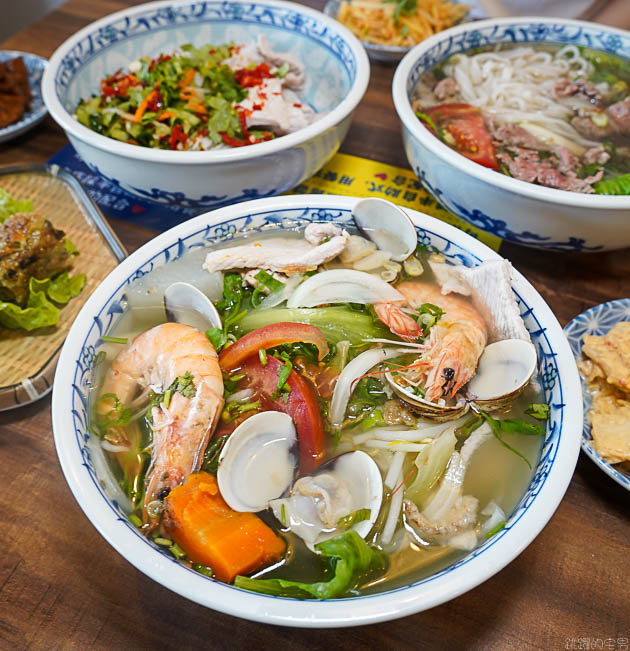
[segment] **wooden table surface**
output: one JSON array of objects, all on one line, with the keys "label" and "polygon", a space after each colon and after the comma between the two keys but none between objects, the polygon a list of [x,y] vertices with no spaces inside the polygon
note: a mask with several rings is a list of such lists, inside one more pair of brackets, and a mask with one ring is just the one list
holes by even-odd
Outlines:
[{"label": "wooden table surface", "polygon": [[[355,629],[299,630],[248,622],[201,607],[156,584],[135,569],[104,541],[78,507],[64,480],[53,446],[49,397],[31,406],[0,414],[0,476],[4,477],[0,495],[0,648],[261,648],[265,647],[318,648],[538,648],[543,649],[590,648],[628,648],[630,633],[630,536],[629,495],[582,454],[565,498],[544,530],[517,559],[485,583],[451,602],[405,619]],[[500,251],[536,286],[563,325],[587,308],[610,299],[630,296],[630,250],[596,254],[547,253],[505,244]],[[407,167],[398,122],[390,95],[393,68],[373,63],[371,82],[341,151]],[[48,57],[60,43],[90,21],[134,3],[113,0],[73,0],[3,44],[3,48],[29,51]],[[44,161],[67,142],[62,132],[49,116],[38,128],[0,147],[0,164],[22,161]],[[154,236],[154,232],[112,219],[116,231],[130,252]],[[312,0],[309,4],[321,10],[323,0]]]}]

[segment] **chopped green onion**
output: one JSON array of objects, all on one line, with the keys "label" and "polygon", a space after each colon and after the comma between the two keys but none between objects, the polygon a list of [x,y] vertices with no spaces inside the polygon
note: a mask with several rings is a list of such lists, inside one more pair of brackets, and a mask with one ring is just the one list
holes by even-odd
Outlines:
[{"label": "chopped green onion", "polygon": [[285,505],[286,504],[282,503],[281,508],[281,521],[282,525],[286,527],[287,522],[286,519],[286,510]]},{"label": "chopped green onion", "polygon": [[142,527],[142,522],[138,516],[134,514],[130,514],[128,517],[129,521],[135,526],[139,528]]},{"label": "chopped green onion", "polygon": [[201,574],[209,578],[213,578],[214,574],[213,570],[209,567],[203,565],[199,563],[192,563],[192,569]]},{"label": "chopped green onion", "polygon": [[173,545],[173,541],[172,540],[161,537],[155,537],[154,540],[155,543],[161,546],[169,547]]},{"label": "chopped green onion", "polygon": [[506,523],[505,521],[502,521],[495,527],[493,529],[486,533],[485,538],[489,538],[493,536],[505,527]]},{"label": "chopped green onion", "polygon": [[163,399],[163,404],[166,409],[169,407],[171,399],[173,392],[171,389],[167,389],[164,394]]},{"label": "chopped green onion", "polygon": [[416,117],[418,117],[421,121],[426,123],[429,127],[437,133],[438,131],[437,125],[435,123],[426,113],[420,112],[416,112]]},{"label": "chopped green onion", "polygon": [[182,548],[175,542],[174,542],[170,545],[169,550],[173,555],[176,559],[181,560],[185,558],[186,558],[186,554]]},{"label": "chopped green onion", "polygon": [[261,366],[265,367],[267,363],[267,353],[265,349],[259,349],[258,353]]},{"label": "chopped green onion", "polygon": [[106,343],[127,344],[128,342],[128,338],[122,337],[105,336],[101,336],[101,341]]},{"label": "chopped green onion", "polygon": [[539,420],[548,420],[550,408],[548,404],[544,403],[532,403],[526,409],[525,413]]}]

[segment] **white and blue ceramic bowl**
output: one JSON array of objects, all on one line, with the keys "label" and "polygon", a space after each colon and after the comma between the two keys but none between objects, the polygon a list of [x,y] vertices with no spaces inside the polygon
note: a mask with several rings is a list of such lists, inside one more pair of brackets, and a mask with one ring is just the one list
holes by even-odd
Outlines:
[{"label": "white and blue ceramic bowl", "polygon": [[474,226],[511,242],[537,248],[560,251],[595,251],[630,247],[630,197],[589,195],[543,187],[509,177],[472,162],[448,147],[423,126],[413,112],[410,100],[419,78],[436,64],[455,54],[478,47],[498,44],[567,43],[599,49],[630,59],[630,32],[591,23],[568,20],[533,18],[501,18],[460,25],[427,39],[408,53],[397,68],[393,82],[393,100],[401,122],[405,150],[411,167],[427,189],[448,209]]},{"label": "white and blue ceramic bowl", "polygon": [[[357,39],[339,23],[307,7],[277,0],[250,2],[212,0],[197,2],[155,2],[120,11],[87,26],[62,44],[53,55],[43,81],[43,95],[50,114],[63,129],[77,151],[90,167],[127,191],[146,199],[168,204],[177,204],[202,210],[240,201],[279,194],[293,187],[315,173],[336,153],[348,130],[354,111],[364,94],[369,80],[369,63],[364,50]],[[306,128],[274,140],[247,147],[205,152],[168,151],[135,146],[105,137],[80,124],[71,116],[79,100],[97,93],[101,79],[143,55],[155,56],[172,51],[182,44],[235,43],[253,42],[263,33],[275,50],[291,52],[306,64],[306,85],[300,96],[322,116]]]},{"label": "white and blue ceramic bowl", "polygon": [[[142,536],[127,519],[114,494],[102,484],[105,469],[100,446],[91,444],[88,428],[88,394],[93,381],[96,352],[103,335],[109,334],[125,310],[124,296],[130,282],[157,267],[168,265],[193,247],[209,247],[246,233],[277,232],[315,222],[332,222],[349,226],[356,198],[318,195],[299,195],[265,199],[234,205],[200,216],[178,226],[150,241],[121,263],[90,296],[69,333],[60,357],[53,389],[52,414],[55,443],[64,474],[75,497],[91,522],[117,551],[142,572],[168,588],[196,602],[233,615],[270,624],[309,627],[337,627],[372,623],[400,617],[436,606],[467,591],[492,576],[524,550],[550,519],[561,499],[572,476],[579,450],[582,427],[582,398],[575,361],[557,319],[530,283],[516,271],[513,286],[521,314],[537,349],[541,382],[550,410],[542,452],[527,490],[509,517],[505,528],[472,552],[429,578],[377,595],[325,601],[302,601],[254,594],[211,580],[177,563],[173,558]],[[418,212],[408,211],[417,228],[419,243],[437,247],[449,260],[471,266],[501,257],[483,244],[455,228]]]},{"label": "white and blue ceramic bowl", "polygon": [[[593,307],[578,315],[565,326],[564,331],[577,361],[583,359],[582,350],[584,335],[593,335],[602,336],[608,333],[617,323],[625,321],[630,322],[630,297],[611,301]],[[592,396],[583,378],[581,378],[584,402],[584,425],[582,443],[582,450],[596,465],[626,490],[630,491],[630,473],[624,472],[617,466],[608,462],[597,452],[593,446],[590,423],[586,414],[592,407]]]}]

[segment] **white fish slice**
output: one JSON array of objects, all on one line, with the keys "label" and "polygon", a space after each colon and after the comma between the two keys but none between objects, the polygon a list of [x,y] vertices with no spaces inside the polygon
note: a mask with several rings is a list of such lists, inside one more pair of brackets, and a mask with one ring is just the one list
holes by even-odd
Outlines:
[{"label": "white fish slice", "polygon": [[477,267],[469,268],[462,265],[454,265],[438,262],[428,262],[444,294],[454,292],[471,297],[475,307],[483,317],[488,327],[489,342],[500,341],[506,339],[522,339],[530,342],[530,336],[520,315],[517,303],[511,285],[511,275],[512,265],[506,260],[499,261],[487,261]]}]

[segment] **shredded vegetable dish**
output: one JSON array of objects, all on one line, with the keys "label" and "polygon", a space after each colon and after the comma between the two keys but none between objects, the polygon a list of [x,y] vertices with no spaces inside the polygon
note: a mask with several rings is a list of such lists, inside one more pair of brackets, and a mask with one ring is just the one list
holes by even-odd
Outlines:
[{"label": "shredded vegetable dish", "polygon": [[298,130],[313,121],[316,115],[311,107],[303,103],[295,92],[304,86],[304,65],[290,54],[273,52],[262,35],[256,44],[237,45],[233,44],[195,46],[188,44],[170,54],[160,54],[156,59],[145,56],[130,63],[127,71],[118,70],[101,80],[99,94],[79,102],[74,115],[80,123],[101,134],[126,143],[154,148],[176,150],[204,150],[252,145]]},{"label": "shredded vegetable dish", "polygon": [[363,41],[383,45],[410,47],[435,34],[456,24],[468,14],[469,8],[466,4],[456,4],[443,0],[395,0],[369,1],[353,0],[349,2],[342,2],[338,14],[337,19]]}]

